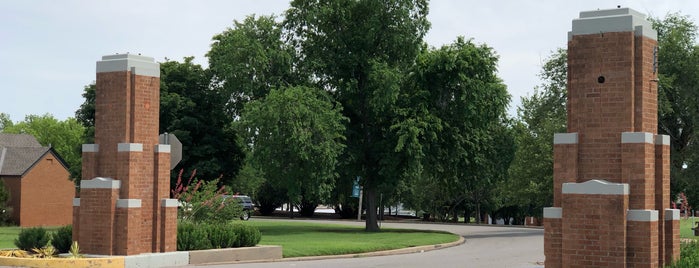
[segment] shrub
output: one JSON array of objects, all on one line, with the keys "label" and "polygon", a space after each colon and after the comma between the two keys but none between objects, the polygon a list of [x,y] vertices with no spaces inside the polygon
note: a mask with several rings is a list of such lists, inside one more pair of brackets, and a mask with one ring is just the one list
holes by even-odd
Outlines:
[{"label": "shrub", "polygon": [[193,222],[183,221],[179,221],[177,229],[177,250],[180,251],[195,250],[208,249],[212,248],[211,242],[209,240],[206,228],[204,228],[199,224]]},{"label": "shrub", "polygon": [[39,227],[35,227],[31,228],[27,228],[21,230],[18,236],[14,241],[15,246],[22,250],[28,251],[35,248],[41,248],[45,247],[48,243],[49,239],[49,235],[45,228]]},{"label": "shrub", "polygon": [[242,214],[242,206],[230,198],[226,198],[227,193],[225,187],[217,187],[220,178],[210,181],[206,181],[195,179],[196,169],[186,183],[182,180],[182,171],[179,173],[175,188],[171,191],[173,198],[178,199],[183,206],[178,213],[178,219],[195,222],[223,222],[239,218]]},{"label": "shrub", "polygon": [[259,211],[261,215],[266,216],[270,215],[279,207],[285,202],[284,198],[287,194],[282,190],[274,188],[271,183],[265,181],[260,187],[255,195],[259,204]]},{"label": "shrub", "polygon": [[73,241],[72,238],[72,225],[68,225],[58,229],[58,230],[51,235],[51,245],[60,253],[67,253],[70,249]]},{"label": "shrub", "polygon": [[241,224],[234,224],[233,226],[238,238],[232,247],[251,247],[256,245],[260,242],[261,238],[261,234],[258,228],[252,226]]},{"label": "shrub", "polygon": [[209,240],[213,248],[229,248],[233,247],[238,238],[238,235],[232,223],[225,223],[221,224],[205,224],[207,231]]},{"label": "shrub", "polygon": [[692,242],[690,243],[683,243],[681,246],[680,259],[666,267],[673,268],[688,268],[699,267],[699,242]]}]

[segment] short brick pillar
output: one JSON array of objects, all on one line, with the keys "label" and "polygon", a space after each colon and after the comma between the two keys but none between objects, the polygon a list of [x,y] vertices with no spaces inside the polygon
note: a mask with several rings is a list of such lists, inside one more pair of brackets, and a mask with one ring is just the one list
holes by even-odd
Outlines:
[{"label": "short brick pillar", "polygon": [[95,144],[83,144],[83,161],[80,197],[73,201],[73,238],[78,241],[82,252],[92,254],[117,255],[131,255],[144,253],[176,251],[177,201],[169,198],[170,174],[170,146],[158,144],[160,68],[153,58],[137,55],[123,54],[103,57],[97,64],[95,111]]},{"label": "short brick pillar", "polygon": [[554,207],[544,209],[544,247],[547,267],[662,267],[679,257],[679,216],[676,210],[670,210],[669,137],[657,134],[657,35],[643,14],[628,8],[580,12],[580,18],[573,20],[568,45],[568,67],[567,132],[554,135]]}]

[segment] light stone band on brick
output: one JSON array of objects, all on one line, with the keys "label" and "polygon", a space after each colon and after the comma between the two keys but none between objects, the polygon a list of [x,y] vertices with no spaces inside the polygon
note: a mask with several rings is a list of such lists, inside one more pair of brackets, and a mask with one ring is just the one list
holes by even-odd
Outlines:
[{"label": "light stone band on brick", "polygon": [[82,144],[82,152],[99,152],[99,145],[97,144]]},{"label": "light stone band on brick", "polygon": [[142,205],[141,199],[117,199],[116,202],[116,207],[119,208],[140,208]]},{"label": "light stone band on brick", "polygon": [[578,144],[578,133],[555,133],[554,136],[554,144]]},{"label": "light stone band on brick", "polygon": [[143,144],[137,143],[119,143],[118,146],[118,152],[142,152],[143,150]]},{"label": "light stone band on brick", "polygon": [[74,207],[79,207],[80,205],[80,198],[73,198],[73,201],[72,202]]},{"label": "light stone band on brick", "polygon": [[118,55],[103,56],[101,61],[97,61],[96,70],[97,73],[127,71],[132,71],[132,74],[156,77],[160,77],[160,71],[159,64],[154,61],[155,58],[131,54],[116,54]]},{"label": "light stone band on brick", "polygon": [[651,23],[645,19],[646,17],[644,14],[628,8],[613,9],[589,11],[580,12],[580,18],[572,20],[572,31],[568,33],[568,40],[570,41],[574,35],[601,34],[608,32],[634,32],[636,36],[644,36],[657,41],[657,33],[652,27]]},{"label": "light stone band on brick", "polygon": [[680,210],[678,209],[665,209],[665,219],[666,221],[675,220],[680,220]]},{"label": "light stone band on brick", "polygon": [[158,153],[170,153],[171,151],[171,146],[167,144],[157,144],[155,148],[155,152]]},{"label": "light stone band on brick", "polygon": [[119,189],[121,184],[119,180],[114,180],[110,178],[108,178],[99,177],[89,180],[82,180],[80,185],[81,189]]},{"label": "light stone band on brick", "polygon": [[627,215],[627,220],[630,221],[645,222],[649,222],[658,221],[658,211],[656,210],[628,210]]},{"label": "light stone band on brick", "polygon": [[178,207],[179,204],[178,199],[161,199],[161,207]]},{"label": "light stone band on brick", "polygon": [[670,139],[668,135],[656,135],[655,142],[656,145],[670,145]]},{"label": "light stone band on brick", "polygon": [[561,219],[562,217],[562,208],[558,207],[545,207],[543,211],[543,214],[544,218],[555,219]]},{"label": "light stone band on brick", "polygon": [[621,143],[644,143],[653,144],[654,142],[653,135],[652,133],[642,132],[623,132],[621,138]]},{"label": "light stone band on brick", "polygon": [[613,183],[603,180],[591,180],[581,183],[564,183],[562,187],[562,194],[589,194],[612,195],[629,195],[629,185],[624,183]]}]

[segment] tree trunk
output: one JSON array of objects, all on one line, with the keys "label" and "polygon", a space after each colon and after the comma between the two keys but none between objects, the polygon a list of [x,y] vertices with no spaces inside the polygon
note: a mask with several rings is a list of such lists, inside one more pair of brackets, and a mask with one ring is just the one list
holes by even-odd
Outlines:
[{"label": "tree trunk", "polygon": [[365,186],[364,192],[366,204],[366,212],[365,231],[370,232],[376,232],[380,231],[378,224],[377,217],[376,191],[373,187],[369,187]]},{"label": "tree trunk", "polygon": [[476,206],[476,216],[477,214],[476,220],[476,224],[481,224],[481,219],[482,217],[480,208],[480,204],[477,203]]}]

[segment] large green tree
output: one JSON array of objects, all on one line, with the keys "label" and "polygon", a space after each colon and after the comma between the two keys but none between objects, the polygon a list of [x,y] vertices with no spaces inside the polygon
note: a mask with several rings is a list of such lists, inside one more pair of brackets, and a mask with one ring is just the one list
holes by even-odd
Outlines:
[{"label": "large green tree", "polygon": [[306,205],[307,209],[302,209],[302,215],[311,216],[317,204],[327,201],[337,176],[336,168],[339,155],[344,147],[344,118],[341,113],[341,107],[332,101],[326,93],[320,89],[299,86],[290,88],[273,90],[263,99],[251,102],[246,105],[239,126],[249,147],[252,162],[264,172],[266,178],[273,187],[283,189],[290,203]]},{"label": "large green tree", "polygon": [[244,156],[242,149],[237,142],[237,133],[232,127],[233,118],[226,113],[227,96],[219,85],[212,83],[213,72],[193,62],[193,57],[185,57],[183,62],[169,60],[160,64],[161,73],[160,96],[160,133],[166,132],[175,134],[183,145],[182,161],[178,164],[177,168],[196,170],[198,177],[207,181],[221,177],[220,183],[230,184],[242,166]]},{"label": "large green tree", "polygon": [[281,24],[275,20],[274,16],[250,16],[241,22],[234,20],[234,27],[214,36],[211,50],[207,53],[210,69],[214,75],[215,81],[221,84],[227,100],[226,107],[230,116],[239,116],[246,103],[265,97],[272,89],[290,85],[298,85],[303,76],[293,74],[292,69],[294,62],[294,48],[283,40]]},{"label": "large green tree", "polygon": [[680,192],[685,192],[691,205],[696,206],[699,202],[699,183],[695,177],[699,169],[699,146],[696,142],[697,136],[697,122],[699,122],[699,71],[699,50],[696,43],[697,35],[697,26],[689,17],[676,14],[668,14],[664,19],[652,18],[653,26],[658,31],[658,58],[659,96],[658,133],[669,135],[671,143],[671,188],[672,196]]},{"label": "large green tree", "polygon": [[[367,204],[366,231],[378,231],[377,212],[378,190],[394,184],[403,176],[393,168],[392,154],[396,154],[396,133],[390,129],[394,124],[396,101],[399,95],[407,68],[413,63],[423,42],[423,38],[429,28],[427,0],[393,0],[379,1],[365,0],[361,1],[351,0],[328,1],[322,0],[294,0],[286,13],[285,24],[295,49],[303,55],[302,60],[296,67],[309,73],[317,84],[330,92],[343,106],[344,115],[350,120],[347,126],[347,152],[343,159],[348,173],[361,176]],[[343,179],[353,179],[355,176],[347,176]]]},{"label": "large green tree", "polygon": [[81,168],[81,148],[83,135],[85,129],[76,119],[71,118],[61,121],[48,114],[40,116],[34,115],[26,116],[24,120],[5,127],[1,130],[6,133],[25,133],[33,136],[44,146],[52,146],[69,167],[70,175],[72,180],[79,180]]},{"label": "large green tree", "polygon": [[531,96],[522,97],[521,106],[517,108],[517,119],[513,127],[515,134],[516,153],[509,170],[508,178],[499,186],[500,194],[503,198],[503,206],[515,208],[518,215],[541,216],[543,208],[553,204],[553,137],[555,133],[566,133],[567,72],[567,52],[563,49],[557,49],[546,60],[539,75],[542,83]]},{"label": "large green tree", "polygon": [[484,45],[476,45],[471,41],[460,37],[453,43],[437,49],[425,50],[417,59],[410,76],[412,91],[405,99],[411,99],[409,107],[414,111],[416,121],[424,121],[422,146],[424,155],[422,175],[412,186],[413,195],[419,196],[424,186],[435,191],[417,200],[418,204],[429,205],[422,209],[432,212],[441,218],[450,217],[456,220],[456,208],[471,203],[480,215],[480,207],[489,201],[492,195],[492,186],[504,178],[513,153],[512,144],[512,136],[505,124],[505,111],[510,98],[505,86],[497,76],[497,57],[492,49]]}]

